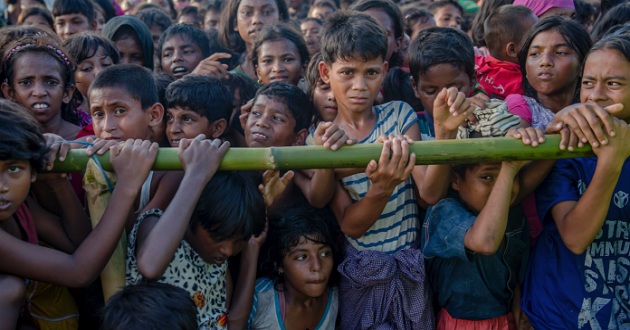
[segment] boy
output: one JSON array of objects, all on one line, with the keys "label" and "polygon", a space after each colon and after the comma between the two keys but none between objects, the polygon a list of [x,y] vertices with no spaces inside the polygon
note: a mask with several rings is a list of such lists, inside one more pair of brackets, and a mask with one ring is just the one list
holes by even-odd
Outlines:
[{"label": "boy", "polygon": [[226,131],[228,121],[232,112],[232,97],[228,90],[215,78],[191,74],[170,84],[166,90],[165,96],[166,102],[166,134],[171,147],[178,147],[180,139],[185,138],[190,139],[202,134],[211,139],[216,139],[222,137]]},{"label": "boy", "polygon": [[52,13],[54,20],[54,26],[56,32],[62,40],[65,40],[74,34],[84,31],[96,29],[95,12],[93,3],[89,0],[55,0],[53,4]]},{"label": "boy", "polygon": [[199,9],[194,6],[189,6],[182,9],[179,14],[177,18],[177,23],[182,24],[189,24],[202,29],[202,19],[199,13]]},{"label": "boy", "polygon": [[180,24],[171,25],[160,37],[158,48],[158,66],[164,72],[168,74],[176,80],[192,72],[202,60],[210,55],[210,42],[206,33],[199,28],[189,24]]},{"label": "boy", "polygon": [[[331,86],[338,108],[338,113],[333,123],[345,131],[349,137],[368,143],[381,141],[381,135],[394,136],[385,140],[379,161],[371,160],[364,173],[350,175],[346,173],[337,187],[331,205],[345,238],[344,250],[346,256],[339,268],[341,274],[340,293],[341,329],[392,327],[403,329],[433,329],[433,318],[429,289],[424,277],[424,262],[416,243],[420,224],[413,182],[422,183],[423,167],[415,167],[415,155],[408,152],[408,142],[421,139],[415,113],[409,105],[401,102],[392,102],[378,106],[373,106],[388,67],[385,60],[388,50],[387,36],[383,28],[371,17],[357,12],[342,13],[331,16],[323,28],[321,41],[323,62],[318,63],[321,79]],[[414,276],[400,276],[413,271]]]},{"label": "boy", "polygon": [[427,9],[434,16],[437,27],[449,27],[457,29],[461,29],[461,25],[463,20],[463,8],[457,1],[453,0],[440,0],[434,2],[429,5]]},{"label": "boy", "polygon": [[120,55],[120,64],[133,64],[146,67],[150,70],[154,69],[153,53],[154,49],[151,33],[148,27],[141,21],[137,17],[127,15],[125,16],[117,16],[108,21],[103,28],[102,35],[111,40],[116,46]]},{"label": "boy", "polygon": [[475,56],[476,79],[491,98],[505,99],[509,94],[523,94],[522,83],[522,75],[517,56],[527,33],[538,20],[535,14],[528,8],[524,6],[505,5],[500,7],[484,21],[484,39],[490,54],[485,56],[479,55]]},{"label": "boy", "polygon": [[155,57],[159,56],[158,48],[159,40],[161,35],[166,29],[172,25],[172,21],[164,11],[160,9],[156,8],[148,8],[140,10],[136,13],[136,17],[145,23],[150,30],[154,47],[154,53]]}]

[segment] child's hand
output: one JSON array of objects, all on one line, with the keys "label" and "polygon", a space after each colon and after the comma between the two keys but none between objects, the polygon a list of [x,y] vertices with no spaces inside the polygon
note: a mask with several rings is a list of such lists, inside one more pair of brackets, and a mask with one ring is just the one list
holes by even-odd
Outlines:
[{"label": "child's hand", "polygon": [[511,129],[506,133],[505,137],[513,137],[517,139],[521,139],[524,145],[529,145],[535,147],[539,144],[543,143],[545,139],[544,134],[541,129],[531,127],[523,128],[522,127],[517,129]]},{"label": "child's hand", "polygon": [[247,120],[253,106],[253,99],[249,100],[246,104],[241,107],[241,113],[239,116],[239,120],[242,128],[244,129],[246,126]]},{"label": "child's hand", "polygon": [[263,183],[259,185],[258,189],[263,196],[265,203],[267,207],[271,206],[276,198],[284,192],[288,184],[294,176],[294,171],[288,171],[280,178],[278,170],[268,170],[263,173]]},{"label": "child's hand", "polygon": [[215,53],[200,62],[199,63],[192,72],[192,74],[206,75],[207,76],[214,77],[218,79],[226,78],[228,75],[228,65],[222,63],[218,61],[221,59],[231,58],[232,55],[225,53],[218,52],[220,53]]},{"label": "child's hand", "polygon": [[387,141],[393,141],[394,138],[398,138],[401,141],[405,141],[409,144],[411,144],[415,141],[406,135],[386,135],[382,134],[384,135],[379,136],[375,142],[376,143],[384,143]]},{"label": "child's hand", "polygon": [[610,159],[612,164],[623,164],[628,157],[630,157],[630,139],[630,126],[624,121],[615,117],[610,117],[612,122],[612,128],[615,132],[615,136],[609,136],[608,143],[597,148],[593,148],[593,151],[599,159]]},{"label": "child's hand", "polygon": [[118,177],[118,182],[123,182],[134,187],[140,187],[148,175],[152,167],[160,147],[157,143],[146,140],[135,139],[129,139],[124,142],[121,142],[110,148],[110,162],[114,170]]},{"label": "child's hand", "polygon": [[46,141],[46,145],[48,146],[48,152],[45,165],[46,170],[49,171],[53,168],[55,160],[59,157],[59,161],[63,162],[67,156],[68,152],[72,149],[71,143],[64,140],[61,136],[54,134],[48,133],[43,134]]},{"label": "child's hand", "polygon": [[[385,193],[391,194],[396,186],[401,183],[409,177],[414,168],[416,157],[414,153],[409,154],[407,140],[402,140],[397,137],[384,142],[379,161],[371,160],[366,168],[365,172],[372,185],[380,188]],[[391,159],[390,157],[391,150]]]},{"label": "child's hand", "polygon": [[472,113],[476,106],[468,99],[464,93],[459,92],[456,88],[452,87],[448,89],[445,88],[440,91],[435,100],[433,114],[436,131],[440,131],[446,133],[456,133],[459,126]]},{"label": "child's hand", "polygon": [[317,126],[313,136],[316,145],[322,145],[326,148],[330,148],[331,150],[335,150],[339,149],[342,145],[351,145],[357,142],[355,139],[350,139],[347,135],[344,130],[340,129],[337,125],[331,122],[320,122]]},{"label": "child's hand", "polygon": [[116,145],[121,142],[114,140],[106,140],[98,138],[87,138],[86,141],[93,144],[86,149],[86,154],[89,156],[96,154],[100,156],[104,154],[109,151],[111,147]]},{"label": "child's hand", "polygon": [[217,171],[224,155],[230,146],[229,142],[223,142],[219,139],[211,140],[206,139],[205,135],[201,134],[193,139],[181,139],[179,145],[178,156],[186,173],[204,175],[203,182],[208,182]]},{"label": "child's hand", "polygon": [[253,247],[259,249],[263,245],[266,240],[266,238],[268,231],[269,221],[270,220],[266,219],[265,224],[265,226],[263,230],[258,236],[252,235],[248,241],[248,245],[249,247]]},{"label": "child's hand", "polygon": [[[572,150],[576,146],[581,147],[586,143],[590,143],[593,148],[597,148],[601,145],[607,145],[609,136],[615,136],[616,132],[614,130],[611,114],[617,113],[623,109],[623,105],[618,103],[603,108],[594,103],[581,103],[569,106],[558,112],[555,116],[552,124],[547,127],[547,132],[561,133],[562,136],[560,148]],[[563,127],[562,122],[571,129],[572,134],[562,132]]]}]

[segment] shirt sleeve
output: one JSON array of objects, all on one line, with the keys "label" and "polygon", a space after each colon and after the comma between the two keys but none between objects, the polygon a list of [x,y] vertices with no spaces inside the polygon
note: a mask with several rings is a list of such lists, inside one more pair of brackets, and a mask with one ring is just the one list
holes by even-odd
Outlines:
[{"label": "shirt sleeve", "polygon": [[424,235],[423,254],[427,257],[458,258],[464,260],[470,260],[470,253],[466,250],[464,242],[465,234],[474,222],[476,216],[468,211],[460,202],[454,199],[448,198],[429,208],[423,228]]},{"label": "shirt sleeve", "polygon": [[539,218],[545,223],[553,220],[551,213],[551,209],[557,204],[564,201],[578,201],[580,197],[579,186],[587,184],[580,181],[578,172],[576,170],[576,161],[572,159],[564,159],[557,161],[552,170],[545,180],[538,188],[535,193],[537,209],[539,213]]},{"label": "shirt sleeve", "polygon": [[408,129],[416,122],[418,117],[416,113],[410,105],[404,102],[396,102],[399,103],[394,105],[398,108],[398,115],[399,131],[405,134]]},{"label": "shirt sleeve", "polygon": [[531,125],[532,121],[532,115],[529,106],[523,96],[518,94],[513,94],[506,97],[505,102],[507,104],[509,112],[518,116],[522,119],[526,121]]},{"label": "shirt sleeve", "polygon": [[248,320],[246,329],[254,329],[259,328],[255,325],[257,325],[257,321],[256,317],[258,308],[258,299],[260,293],[269,289],[273,287],[273,282],[266,278],[259,278],[256,282],[254,293],[253,302],[250,314]]}]

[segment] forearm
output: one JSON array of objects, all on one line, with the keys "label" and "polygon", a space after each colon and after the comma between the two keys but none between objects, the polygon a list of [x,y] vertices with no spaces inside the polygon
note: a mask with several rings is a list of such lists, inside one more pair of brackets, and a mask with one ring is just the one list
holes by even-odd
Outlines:
[{"label": "forearm", "polygon": [[363,236],[365,232],[371,228],[378,219],[382,213],[391,196],[391,192],[382,191],[373,185],[370,188],[365,196],[357,202],[350,205],[345,209],[343,216],[339,222],[341,230],[345,235],[356,238]]},{"label": "forearm", "polygon": [[250,246],[242,253],[241,260],[240,273],[232,296],[233,298],[228,318],[229,322],[228,326],[230,330],[237,329],[246,329],[248,318],[252,308],[256,277],[256,270],[260,247],[256,246]]},{"label": "forearm", "polygon": [[325,207],[331,200],[335,190],[336,185],[334,173],[334,169],[319,169],[314,171],[314,173],[309,182],[308,193],[305,193],[306,198],[312,206],[319,208]]},{"label": "forearm", "polygon": [[423,180],[420,184],[419,190],[420,198],[430,205],[436,204],[437,202],[446,197],[451,180],[451,165],[428,165]]},{"label": "forearm", "polygon": [[535,190],[543,181],[547,176],[555,164],[555,160],[541,160],[537,161],[534,161],[525,166],[522,170],[519,176],[519,193],[514,203],[518,204],[526,197],[535,191]]}]

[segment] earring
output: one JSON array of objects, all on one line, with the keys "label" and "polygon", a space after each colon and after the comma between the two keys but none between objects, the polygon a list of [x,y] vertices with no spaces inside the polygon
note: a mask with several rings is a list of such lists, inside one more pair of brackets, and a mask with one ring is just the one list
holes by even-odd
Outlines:
[{"label": "earring", "polygon": [[259,78],[258,77],[257,83],[260,85],[264,84],[263,83],[261,79]]}]

